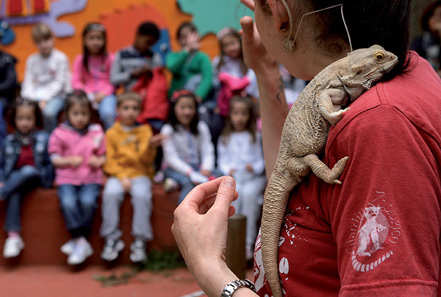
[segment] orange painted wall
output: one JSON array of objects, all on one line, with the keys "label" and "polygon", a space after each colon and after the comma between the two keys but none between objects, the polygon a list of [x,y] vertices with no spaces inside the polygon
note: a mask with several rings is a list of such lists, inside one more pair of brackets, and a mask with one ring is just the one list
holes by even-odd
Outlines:
[{"label": "orange painted wall", "polygon": [[[77,28],[74,36],[66,38],[56,38],[56,48],[66,53],[72,62],[77,53],[81,53],[82,43],[81,33],[83,28],[86,23],[94,21],[102,21],[106,22],[110,19],[114,27],[108,28],[109,39],[115,39],[115,30],[119,35],[114,42],[110,42],[108,50],[113,52],[131,43],[135,35],[135,30],[138,24],[144,20],[154,20],[147,18],[143,19],[146,10],[150,6],[154,7],[164,19],[164,26],[169,28],[172,50],[178,50],[179,46],[174,38],[178,27],[183,21],[192,21],[192,16],[181,12],[176,4],[176,0],[88,0],[87,5],[83,11],[76,13],[70,14],[60,17],[59,21],[67,21]],[[17,70],[20,82],[23,78],[26,57],[36,51],[31,38],[31,31],[32,25],[12,26],[16,36],[15,42],[8,46],[0,46],[1,49],[15,56],[19,61],[17,65]],[[219,53],[216,37],[212,34],[203,37],[201,44],[201,49],[213,57]],[[49,0],[53,2],[58,0]],[[161,23],[159,27],[163,27]],[[125,16],[122,18],[118,16]]]}]

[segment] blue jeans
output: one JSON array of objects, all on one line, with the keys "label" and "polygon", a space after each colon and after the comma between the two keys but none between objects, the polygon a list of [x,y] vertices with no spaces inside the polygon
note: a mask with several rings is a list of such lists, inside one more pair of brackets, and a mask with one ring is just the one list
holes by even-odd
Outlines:
[{"label": "blue jeans", "polygon": [[44,127],[45,131],[49,133],[49,134],[57,127],[58,123],[58,117],[61,111],[64,109],[65,105],[65,98],[63,97],[55,97],[49,100],[48,100],[44,109],[42,112],[43,113]]},{"label": "blue jeans", "polygon": [[103,124],[105,130],[106,130],[112,126],[115,121],[116,117],[116,104],[117,100],[115,95],[112,94],[105,97],[103,99],[100,103],[98,108],[98,112],[100,119]]},{"label": "blue jeans", "polygon": [[7,201],[5,222],[4,227],[4,231],[10,231],[21,232],[21,202],[23,197],[28,193],[41,185],[41,174],[34,166],[24,166],[13,171],[9,176],[7,180],[5,180],[4,185],[0,190],[0,192],[2,199]]},{"label": "blue jeans", "polygon": [[97,205],[97,200],[101,191],[101,185],[97,184],[88,184],[79,186],[68,184],[63,184],[58,186],[57,191],[60,202],[60,205],[65,222],[66,227],[75,239],[75,237],[83,236],[87,237],[90,231]]}]

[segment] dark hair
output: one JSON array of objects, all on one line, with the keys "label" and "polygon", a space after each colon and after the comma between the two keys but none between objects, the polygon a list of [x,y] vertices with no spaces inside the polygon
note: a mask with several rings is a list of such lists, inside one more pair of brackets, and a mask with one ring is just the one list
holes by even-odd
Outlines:
[{"label": "dark hair", "polygon": [[65,109],[65,111],[64,109],[66,119],[69,121],[68,114],[69,110],[75,105],[78,104],[88,109],[90,114],[90,122],[92,122],[92,120],[96,118],[95,115],[95,110],[94,110],[90,101],[87,96],[87,95],[84,91],[77,89],[75,89],[70,93],[66,96]]},{"label": "dark hair", "polygon": [[196,27],[193,23],[189,22],[183,22],[178,28],[176,35],[177,39],[179,39],[181,37],[182,33],[183,30],[187,28],[190,29],[191,32],[196,32],[198,31]]},{"label": "dark hair", "polygon": [[432,3],[426,7],[422,14],[421,21],[421,26],[423,31],[431,32],[430,31],[429,24],[429,20],[433,15],[436,9],[437,8],[441,6],[441,0],[439,0]]},{"label": "dark hair", "polygon": [[16,127],[15,118],[17,113],[17,109],[20,107],[32,107],[34,111],[35,121],[35,127],[37,130],[43,128],[43,117],[37,101],[25,99],[21,97],[16,97],[9,109],[8,115],[8,119],[9,125],[15,129],[18,127]]},{"label": "dark hair", "polygon": [[[311,0],[314,10],[322,9],[334,5],[342,3],[344,16],[347,24],[352,43],[353,49],[367,48],[375,44],[380,45],[397,56],[399,60],[397,65],[384,79],[389,79],[400,73],[404,72],[408,65],[409,33],[411,0]],[[341,37],[348,42],[347,34],[342,19],[341,12],[341,8],[338,7],[316,14],[316,19],[321,27],[320,32],[319,39],[328,53],[341,53],[342,47],[334,42],[332,37]]]},{"label": "dark hair", "polygon": [[160,32],[157,26],[152,22],[144,22],[140,24],[137,29],[137,35],[144,36],[152,36],[156,42],[160,37]]},{"label": "dark hair", "polygon": [[242,103],[246,105],[248,111],[250,116],[246,125],[246,129],[252,136],[252,143],[256,142],[256,130],[257,132],[256,123],[256,118],[255,107],[250,97],[237,96],[233,96],[229,104],[229,114],[226,121],[225,126],[222,132],[223,141],[226,145],[230,138],[231,133],[234,132],[234,128],[233,124],[231,120],[231,113],[233,109],[234,104],[238,103]]},{"label": "dark hair", "polygon": [[243,57],[243,55],[241,37],[238,31],[232,28],[225,28],[219,32],[217,38],[218,36],[219,47],[221,52],[219,62],[217,66],[217,68],[218,72],[225,63],[224,59],[224,55],[225,55],[222,43],[223,38],[227,36],[231,36],[237,38],[239,42],[240,48],[240,53],[239,57],[240,61],[240,68],[242,72],[243,75],[246,75],[248,68],[245,63]]},{"label": "dark hair", "polygon": [[175,107],[179,100],[184,97],[188,97],[192,99],[195,105],[195,114],[189,125],[190,131],[193,135],[197,135],[199,134],[198,127],[199,120],[198,109],[198,102],[196,98],[196,95],[190,91],[186,90],[179,90],[174,92],[170,99],[169,116],[168,121],[175,131],[177,131],[178,125],[180,124],[176,116],[175,111]]},{"label": "dark hair", "polygon": [[[308,1],[300,0],[296,0],[295,8],[297,17],[294,23],[299,24],[302,14],[336,5],[343,4],[343,10],[345,19],[351,38],[353,49],[367,48],[375,44],[380,45],[398,57],[398,63],[396,67],[386,75],[385,79],[389,79],[400,73],[404,72],[408,66],[409,28],[410,20],[411,0],[312,0]],[[317,26],[314,31],[318,33],[316,40],[326,55],[331,56],[337,56],[341,55],[345,45],[341,44],[340,40],[348,41],[346,30],[342,20],[341,11],[340,7],[329,9],[307,16],[307,18],[315,18],[315,23]],[[261,0],[260,4],[266,8],[266,0]]]},{"label": "dark hair", "polygon": [[94,22],[95,23],[89,23],[85,26],[82,34],[83,42],[83,58],[82,63],[87,72],[89,72],[89,67],[88,62],[90,54],[89,50],[88,50],[84,41],[85,35],[91,31],[98,31],[102,33],[103,35],[104,43],[98,54],[102,57],[103,61],[107,56],[107,36],[105,27],[102,24]]}]

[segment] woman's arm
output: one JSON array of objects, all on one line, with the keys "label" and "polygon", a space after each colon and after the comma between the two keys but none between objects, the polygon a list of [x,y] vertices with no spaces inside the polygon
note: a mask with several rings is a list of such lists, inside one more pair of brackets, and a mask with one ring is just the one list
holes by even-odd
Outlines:
[{"label": "woman's arm", "polygon": [[283,81],[280,73],[278,63],[268,55],[262,43],[259,35],[251,17],[245,17],[241,19],[243,41],[243,50],[245,63],[255,72],[258,85],[260,100],[260,114],[262,121],[262,140],[265,160],[266,174],[268,178],[271,174],[277,157],[281,135],[284,123],[289,110],[286,102],[283,85]]}]

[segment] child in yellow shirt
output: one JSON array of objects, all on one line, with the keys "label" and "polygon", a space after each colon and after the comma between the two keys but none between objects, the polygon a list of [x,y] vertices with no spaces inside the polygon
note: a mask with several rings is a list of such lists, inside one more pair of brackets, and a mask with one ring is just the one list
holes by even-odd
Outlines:
[{"label": "child in yellow shirt", "polygon": [[106,133],[106,162],[103,168],[108,177],[102,194],[102,223],[100,233],[105,239],[105,243],[101,256],[103,260],[112,261],[118,257],[118,253],[124,248],[124,243],[120,238],[122,234],[118,227],[121,205],[126,193],[130,194],[133,207],[132,232],[134,239],[131,245],[130,259],[136,263],[143,263],[147,262],[146,247],[146,242],[151,241],[154,236],[150,219],[152,211],[152,191],[153,163],[156,153],[156,149],[161,141],[161,135],[153,136],[151,127],[145,124],[141,125],[136,123],[136,119],[139,114],[141,105],[141,98],[137,93],[127,92],[117,97],[117,110],[118,120]]}]

